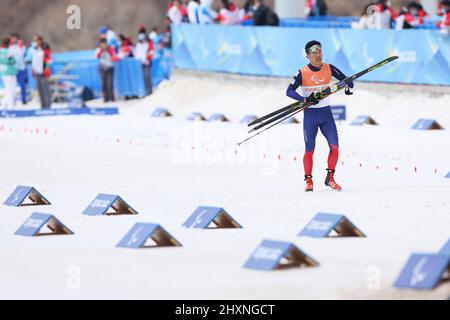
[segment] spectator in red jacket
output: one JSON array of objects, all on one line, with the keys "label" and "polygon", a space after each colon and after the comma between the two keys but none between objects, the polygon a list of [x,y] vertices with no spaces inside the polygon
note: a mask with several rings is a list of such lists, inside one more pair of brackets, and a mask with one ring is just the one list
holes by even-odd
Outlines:
[{"label": "spectator in red jacket", "polygon": [[240,20],[239,11],[238,9],[232,1],[228,0],[222,0],[222,7],[219,13],[218,22],[224,25],[235,25],[239,24]]},{"label": "spectator in red jacket", "polygon": [[416,2],[411,2],[407,7],[403,7],[400,12],[399,16],[395,19],[396,23],[396,30],[405,29],[411,29],[416,28],[424,23],[424,16],[426,16],[426,12],[425,12],[420,4]]},{"label": "spectator in red jacket", "polygon": [[439,11],[438,15],[442,17],[442,20],[438,22],[437,23],[438,28],[443,30],[450,31],[450,2],[449,0],[445,0],[441,2],[439,6]]},{"label": "spectator in red jacket", "polygon": [[105,102],[115,101],[114,88],[114,63],[119,60],[113,48],[108,46],[106,38],[101,38],[99,46],[96,50],[95,54],[99,62],[99,67],[102,83],[102,89],[104,101]]},{"label": "spectator in red jacket", "polygon": [[120,46],[118,56],[121,59],[129,57],[133,57],[133,44],[130,38],[129,38],[122,34],[119,35],[120,41]]}]

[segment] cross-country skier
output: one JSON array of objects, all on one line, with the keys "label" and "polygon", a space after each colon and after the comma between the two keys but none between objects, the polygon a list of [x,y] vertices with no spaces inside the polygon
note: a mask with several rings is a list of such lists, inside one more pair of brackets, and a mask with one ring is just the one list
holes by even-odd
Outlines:
[{"label": "cross-country skier", "polygon": [[[313,191],[312,168],[313,170],[313,157],[315,146],[315,141],[319,128],[327,140],[330,148],[328,159],[328,165],[325,185],[339,192],[342,188],[338,185],[334,179],[334,175],[339,155],[339,148],[337,128],[331,110],[329,97],[319,101],[313,93],[324,89],[331,85],[332,77],[341,80],[347,78],[339,69],[330,64],[323,63],[322,58],[322,47],[319,41],[314,40],[307,43],[305,47],[306,55],[310,63],[299,70],[294,77],[287,90],[287,96],[298,101],[305,102],[309,102],[314,104],[304,110],[304,137],[306,149],[304,156],[304,166],[306,186],[305,191],[308,192]],[[352,94],[350,89],[354,86],[351,81],[345,91],[348,96]],[[298,88],[300,93],[296,92]]]}]

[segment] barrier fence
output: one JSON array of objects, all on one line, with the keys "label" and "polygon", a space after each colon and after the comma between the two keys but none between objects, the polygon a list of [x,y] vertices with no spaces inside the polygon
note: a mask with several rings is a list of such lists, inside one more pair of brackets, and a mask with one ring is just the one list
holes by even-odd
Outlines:
[{"label": "barrier fence", "polygon": [[399,59],[391,64],[362,77],[361,81],[438,85],[450,85],[450,37],[446,37],[435,30],[354,30],[350,29],[254,27],[210,25],[206,26],[183,24],[172,26],[174,63],[177,68],[253,75],[290,77],[294,75],[300,67],[308,63],[304,53],[305,42],[315,39],[322,42],[325,61],[335,65],[348,75],[358,72],[392,55],[398,55]]},{"label": "barrier fence", "polygon": [[[89,50],[87,51],[78,51],[59,53],[53,54],[53,60],[51,65],[52,75],[52,79],[57,79],[58,82],[70,81],[77,86],[85,86],[91,88],[94,92],[96,96],[100,96],[101,90],[101,81],[99,71],[99,64],[94,55],[94,51]],[[116,93],[118,97],[129,96],[135,96],[142,97],[146,95],[142,66],[140,62],[133,58],[124,58],[115,64],[114,84]],[[164,50],[152,61],[152,77],[153,85],[157,86],[162,80],[170,78],[172,67],[172,59],[170,50]],[[28,64],[28,84],[30,88],[35,89],[35,81],[32,75],[31,68]],[[0,88],[3,87],[0,78]]]}]

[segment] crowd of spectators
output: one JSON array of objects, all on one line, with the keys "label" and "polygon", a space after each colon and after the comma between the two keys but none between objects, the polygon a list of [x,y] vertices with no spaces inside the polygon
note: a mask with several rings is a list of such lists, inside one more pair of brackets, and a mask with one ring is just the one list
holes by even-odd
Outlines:
[{"label": "crowd of spectators", "polygon": [[[413,1],[401,8],[399,12],[397,12],[393,9],[388,0],[378,0],[380,1],[370,3],[366,5],[358,21],[352,22],[351,26],[355,29],[395,29],[399,30],[404,29],[413,29],[424,25],[424,18],[429,16],[428,14],[424,9],[420,1]],[[445,29],[450,27],[450,0],[444,0],[439,2],[438,15],[442,20],[437,22],[437,27],[440,29]]]},{"label": "crowd of spectators", "polygon": [[216,12],[213,7],[213,0],[176,0],[170,2],[168,7],[167,18],[169,23],[178,24],[182,23],[201,24],[211,24],[234,25],[238,25],[251,20],[255,26],[279,26],[279,19],[277,14],[270,7],[265,4],[263,0],[247,0],[242,8],[238,6],[231,0],[221,0],[220,7]]},{"label": "crowd of spectators", "polygon": [[[213,9],[213,0],[177,0],[169,2],[166,27],[162,33],[155,27],[149,33],[144,26],[140,26],[137,33],[136,42],[124,34],[118,34],[109,27],[105,26],[100,28],[98,46],[95,52],[95,56],[99,61],[99,70],[101,79],[104,102],[115,101],[113,80],[115,63],[121,59],[133,57],[138,60],[142,65],[145,86],[147,95],[152,94],[153,88],[151,76],[152,60],[163,55],[163,48],[171,48],[170,24],[188,23],[193,24],[210,24],[237,25],[245,23],[257,26],[277,26],[281,23],[276,13],[261,0],[246,0],[244,6],[240,7],[231,0],[221,0],[221,4],[217,11]],[[31,73],[35,80],[42,109],[50,108],[52,103],[49,81],[51,74],[52,53],[49,44],[39,35],[35,35],[28,48],[18,33],[2,38],[0,49],[0,76],[5,88],[3,97],[0,103],[2,109],[12,109],[16,103],[15,98],[16,92],[20,87],[20,99],[23,105],[28,103],[27,86],[29,82],[27,68],[31,69]],[[378,0],[366,5],[358,21],[352,22],[351,27],[355,29],[413,29],[423,25],[425,19],[428,15],[419,1],[412,1],[397,12],[393,9],[388,0]],[[439,4],[437,27],[445,31],[450,32],[450,0],[441,0]],[[327,14],[327,7],[324,0],[308,0],[305,9],[305,16],[310,17],[322,16]]]},{"label": "crowd of spectators", "polygon": [[50,47],[40,35],[36,35],[28,48],[18,33],[15,33],[2,39],[0,50],[0,75],[5,88],[5,92],[1,104],[2,109],[13,109],[16,103],[15,98],[18,86],[20,90],[21,101],[24,106],[28,101],[27,88],[28,80],[27,66],[31,67],[31,75],[35,78],[37,90],[40,98],[41,108],[46,109],[51,107],[52,102],[50,88],[48,80],[51,74],[52,53]]}]

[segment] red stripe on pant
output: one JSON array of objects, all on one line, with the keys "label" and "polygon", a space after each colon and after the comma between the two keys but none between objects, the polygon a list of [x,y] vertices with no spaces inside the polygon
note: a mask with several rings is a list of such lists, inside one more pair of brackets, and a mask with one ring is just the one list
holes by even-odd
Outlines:
[{"label": "red stripe on pant", "polygon": [[[328,169],[333,170],[335,170],[338,161],[339,155],[339,147],[336,145],[331,144],[333,145],[330,145],[330,152],[328,158]],[[310,151],[305,152],[303,160],[305,175],[312,175],[314,150]]]}]

